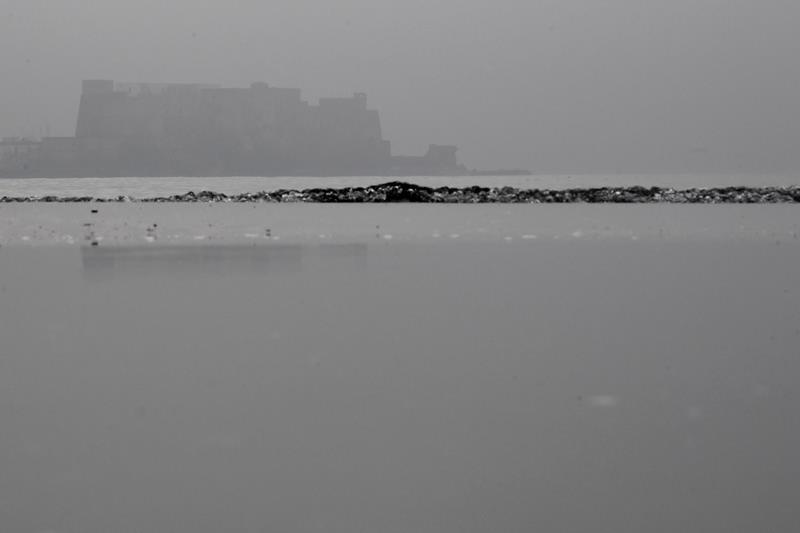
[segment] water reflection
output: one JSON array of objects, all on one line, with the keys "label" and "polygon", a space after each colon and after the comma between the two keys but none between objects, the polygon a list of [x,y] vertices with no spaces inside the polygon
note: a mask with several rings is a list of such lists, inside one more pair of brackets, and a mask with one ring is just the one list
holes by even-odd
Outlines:
[{"label": "water reflection", "polygon": [[363,243],[352,243],[334,244],[330,243],[321,245],[288,244],[250,245],[157,245],[135,246],[85,246],[80,249],[84,276],[88,281],[105,281],[121,275],[126,276],[176,275],[185,276],[229,276],[297,273],[307,269],[322,266],[327,269],[340,270],[357,270],[365,268],[367,263],[368,247]]},{"label": "water reflection", "polygon": [[315,246],[271,242],[262,246],[164,246],[73,248],[0,247],[0,530],[93,532],[418,531],[568,531],[671,532],[792,531],[796,518],[800,439],[797,276],[800,248],[763,242],[679,243],[539,239],[525,245],[471,242],[465,238],[452,245],[400,243]]}]

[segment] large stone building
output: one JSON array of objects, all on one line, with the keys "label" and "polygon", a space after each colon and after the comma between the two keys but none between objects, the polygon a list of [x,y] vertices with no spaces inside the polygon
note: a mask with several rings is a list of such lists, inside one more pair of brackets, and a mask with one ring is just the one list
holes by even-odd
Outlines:
[{"label": "large stone building", "polygon": [[349,98],[321,98],[316,106],[302,99],[300,89],[270,87],[264,83],[254,83],[248,88],[224,88],[212,85],[180,84],[116,83],[110,80],[86,80],[83,85],[75,137],[42,139],[38,149],[27,158],[23,170],[18,157],[13,165],[6,165],[5,175],[128,176],[338,175],[462,174],[465,169],[456,162],[456,147],[431,145],[427,155],[419,157],[392,157],[390,143],[383,138],[378,110],[368,108],[366,95],[358,92]]}]

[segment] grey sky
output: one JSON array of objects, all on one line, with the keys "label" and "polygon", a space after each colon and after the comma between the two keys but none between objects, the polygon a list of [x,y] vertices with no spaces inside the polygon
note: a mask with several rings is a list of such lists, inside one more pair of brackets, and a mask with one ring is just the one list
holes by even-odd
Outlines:
[{"label": "grey sky", "polygon": [[422,153],[429,142],[459,144],[462,161],[470,167],[526,167],[538,172],[800,172],[800,64],[795,56],[800,47],[800,3],[787,0],[497,0],[491,1],[459,0],[171,0],[0,0],[0,67],[3,73],[0,106],[0,135],[73,135],[81,78],[111,78],[123,81],[193,81],[242,86],[259,79],[274,85],[301,87],[307,99],[365,91],[382,116],[385,137],[392,140],[395,153]]}]

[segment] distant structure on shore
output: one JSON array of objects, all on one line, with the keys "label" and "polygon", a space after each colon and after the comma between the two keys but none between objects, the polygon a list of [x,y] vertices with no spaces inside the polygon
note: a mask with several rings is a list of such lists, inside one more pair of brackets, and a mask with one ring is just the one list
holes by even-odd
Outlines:
[{"label": "distant structure on shore", "polygon": [[300,89],[271,87],[265,83],[254,83],[248,88],[224,88],[214,85],[190,84],[116,83],[111,80],[85,80],[83,84],[75,136],[35,139],[7,138],[0,142],[0,177],[195,176],[217,176],[458,175],[470,173],[456,159],[456,146],[431,144],[425,156],[392,156],[390,141],[383,139],[378,111],[368,108],[366,94],[356,93],[350,98],[321,98],[316,106],[302,99]]}]

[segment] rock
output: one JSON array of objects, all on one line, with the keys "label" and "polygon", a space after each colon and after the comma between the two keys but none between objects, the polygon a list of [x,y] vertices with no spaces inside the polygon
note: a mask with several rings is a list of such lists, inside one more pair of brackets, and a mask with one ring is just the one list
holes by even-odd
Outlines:
[{"label": "rock", "polygon": [[319,188],[300,190],[279,190],[270,192],[244,193],[231,195],[207,190],[169,196],[137,199],[126,196],[110,198],[44,196],[40,197],[1,197],[0,203],[37,202],[129,202],[164,203],[229,202],[246,203],[255,202],[292,203],[296,202],[331,203],[487,203],[702,203],[707,204],[730,203],[800,203],[800,187],[765,187],[759,188],[733,187],[710,189],[692,189],[678,190],[667,188],[634,186],[626,187],[577,188],[560,190],[518,189],[506,186],[495,188],[473,186],[461,188],[447,187],[433,188],[397,181],[367,187]]}]

